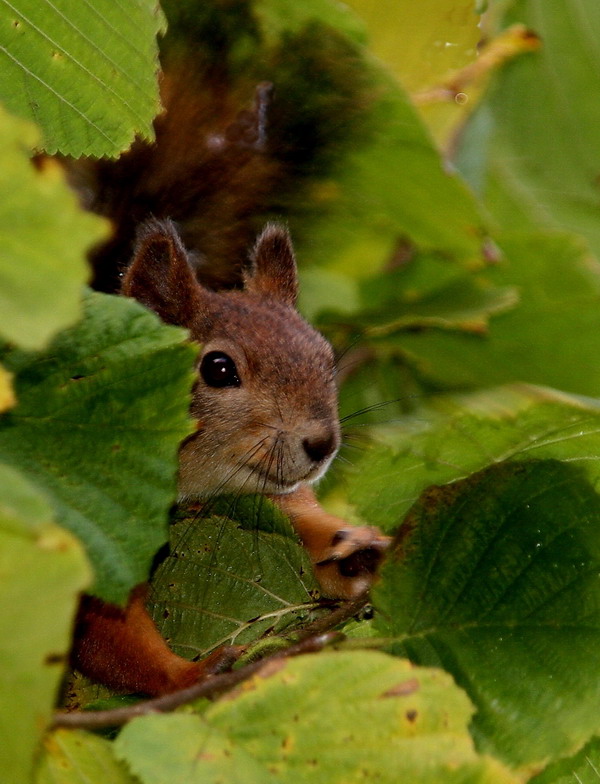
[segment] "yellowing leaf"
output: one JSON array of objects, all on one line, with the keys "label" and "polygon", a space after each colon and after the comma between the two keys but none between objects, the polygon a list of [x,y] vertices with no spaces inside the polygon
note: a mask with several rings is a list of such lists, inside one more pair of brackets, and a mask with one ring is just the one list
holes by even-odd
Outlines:
[{"label": "yellowing leaf", "polygon": [[138,784],[134,778],[130,775],[125,766],[116,759],[110,742],[93,734],[75,730],[57,730],[45,738],[40,761],[36,770],[35,784],[109,784]]},{"label": "yellowing leaf", "polygon": [[0,767],[4,779],[12,784],[25,784],[30,781],[34,751],[50,715],[62,675],[67,662],[73,618],[80,592],[89,584],[91,574],[81,547],[72,535],[53,524],[51,510],[44,496],[9,467],[0,465],[0,591],[2,595],[0,606],[0,691]]},{"label": "yellowing leaf", "polygon": [[41,348],[56,332],[77,320],[81,313],[81,289],[89,274],[84,254],[89,245],[104,236],[107,228],[104,221],[80,210],[75,196],[67,186],[59,167],[53,163],[36,170],[30,159],[32,149],[39,141],[38,132],[33,125],[10,116],[0,106],[0,243],[2,250],[0,257],[0,337],[25,348]]},{"label": "yellowing leaf", "polygon": [[421,784],[517,784],[511,774],[496,761],[476,753],[467,726],[473,710],[463,692],[441,671],[412,667],[409,663],[375,652],[327,653],[281,662],[210,707],[201,715],[150,716],[132,721],[116,739],[116,753],[145,784],[162,784],[167,781],[179,784],[214,784],[224,781],[248,784],[308,784],[315,781],[331,784],[359,781],[375,781],[387,784],[414,782]]},{"label": "yellowing leaf", "polygon": [[11,381],[13,376],[0,366],[0,413],[10,408],[15,405],[16,401]]}]

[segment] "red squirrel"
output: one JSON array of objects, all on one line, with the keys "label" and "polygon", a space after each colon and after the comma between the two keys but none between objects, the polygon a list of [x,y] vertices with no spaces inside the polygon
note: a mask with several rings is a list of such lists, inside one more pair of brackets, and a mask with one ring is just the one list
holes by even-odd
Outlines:
[{"label": "red squirrel", "polygon": [[[290,236],[283,226],[269,222],[260,233],[245,263],[238,251],[247,244],[253,216],[268,210],[267,194],[287,164],[272,151],[269,120],[272,86],[261,82],[254,90],[253,105],[245,106],[238,95],[230,95],[214,72],[207,88],[200,70],[163,52],[162,99],[165,110],[155,121],[156,143],[135,142],[131,150],[116,161],[64,161],[69,177],[87,207],[112,219],[113,239],[92,253],[96,287],[132,297],[156,312],[164,322],[186,327],[201,349],[191,407],[197,430],[181,444],[179,456],[179,498],[201,500],[225,492],[266,494],[289,516],[312,561],[325,595],[349,599],[367,589],[388,541],[376,528],[351,526],[321,509],[310,486],[324,474],[340,447],[334,355],[329,343],[300,317],[296,309],[297,287],[296,265]],[[219,653],[201,662],[191,662],[172,654],[144,608],[145,590],[138,586],[123,609],[90,596],[83,599],[77,619],[72,662],[81,672],[113,689],[157,695],[190,685],[223,664]],[[210,195],[221,191],[219,205]]]},{"label": "red squirrel", "polygon": [[[150,221],[141,228],[134,258],[125,275],[122,290],[154,310],[165,322],[188,327],[192,339],[202,345],[191,408],[198,429],[180,445],[179,493],[182,498],[208,498],[216,492],[265,493],[288,515],[308,552],[325,595],[350,599],[367,588],[388,541],[375,528],[351,526],[320,508],[310,485],[324,474],[340,446],[334,355],[327,341],[301,318],[295,309],[297,290],[296,267],[288,232],[280,226],[269,224],[257,240],[243,290],[211,291],[197,282],[183,246],[171,221]],[[156,695],[188,686],[221,662],[215,655],[201,662],[189,662],[170,652],[144,608],[145,591],[137,589],[125,610],[90,597],[83,601],[78,620],[72,659],[76,669],[113,688]]]}]

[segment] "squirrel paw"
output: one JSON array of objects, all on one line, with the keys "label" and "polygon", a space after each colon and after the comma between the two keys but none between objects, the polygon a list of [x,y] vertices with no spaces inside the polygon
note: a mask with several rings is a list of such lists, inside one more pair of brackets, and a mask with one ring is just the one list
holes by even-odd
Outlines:
[{"label": "squirrel paw", "polygon": [[314,565],[317,576],[325,594],[337,598],[353,598],[368,589],[386,550],[390,546],[391,539],[383,535],[377,528],[365,526],[347,526],[335,532],[328,547],[322,552]]}]

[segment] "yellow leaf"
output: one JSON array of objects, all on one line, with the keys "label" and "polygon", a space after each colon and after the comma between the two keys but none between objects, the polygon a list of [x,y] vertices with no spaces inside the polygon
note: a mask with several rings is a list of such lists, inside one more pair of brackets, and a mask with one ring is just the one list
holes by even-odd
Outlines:
[{"label": "yellow leaf", "polygon": [[12,374],[8,373],[5,369],[0,366],[0,413],[12,407],[16,404],[16,399],[12,385]]}]

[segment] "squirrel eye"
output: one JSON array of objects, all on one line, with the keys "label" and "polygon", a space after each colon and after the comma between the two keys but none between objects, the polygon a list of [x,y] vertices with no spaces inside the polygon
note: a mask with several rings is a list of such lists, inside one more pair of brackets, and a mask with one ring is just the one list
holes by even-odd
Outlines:
[{"label": "squirrel eye", "polygon": [[199,369],[202,377],[208,386],[217,388],[230,387],[239,387],[241,384],[234,361],[224,352],[213,351],[208,353],[202,358]]}]

